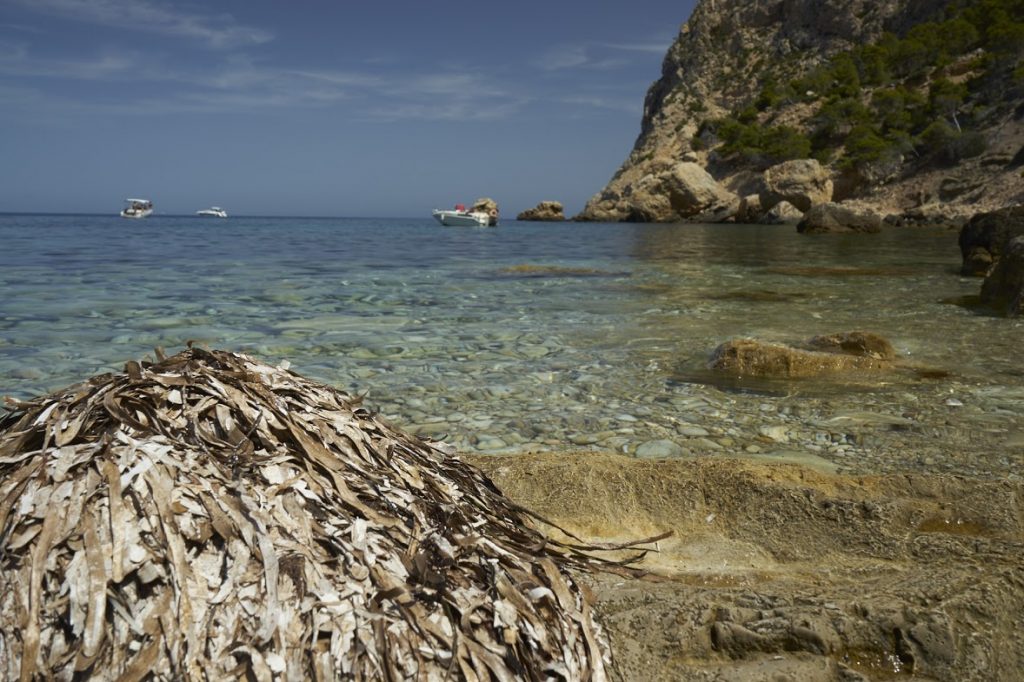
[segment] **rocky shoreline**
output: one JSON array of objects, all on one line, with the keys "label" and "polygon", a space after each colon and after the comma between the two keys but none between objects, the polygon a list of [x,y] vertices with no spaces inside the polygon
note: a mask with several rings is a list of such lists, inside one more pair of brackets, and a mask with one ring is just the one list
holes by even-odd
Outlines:
[{"label": "rocky shoreline", "polygon": [[[1021,87],[1002,85],[1020,65],[1019,49],[1005,54],[1000,46],[972,36],[970,2],[954,6],[942,0],[827,3],[773,0],[753,4],[732,0],[698,2],[664,57],[661,76],[648,90],[639,134],[632,151],[603,189],[595,193],[574,219],[584,221],[678,222],[797,222],[813,205],[830,202],[900,225],[961,223],[978,211],[989,211],[1024,202],[1020,179],[1024,151]],[[913,67],[900,56],[922,49],[922,36],[944,29],[971,45],[954,54],[946,39],[937,40],[935,54],[919,55]],[[1018,30],[1022,17],[1016,12],[1000,13],[1001,30]]]},{"label": "rocky shoreline", "polygon": [[614,680],[847,682],[890,679],[923,680],[1017,680],[1024,666],[1024,568],[1019,561],[1024,545],[1024,484],[1020,481],[981,481],[938,475],[837,476],[795,465],[709,460],[641,460],[600,453],[566,452],[466,458],[486,472],[505,494],[584,539],[604,542],[673,530],[641,563],[651,574],[646,580],[601,574],[589,580],[613,648]]}]

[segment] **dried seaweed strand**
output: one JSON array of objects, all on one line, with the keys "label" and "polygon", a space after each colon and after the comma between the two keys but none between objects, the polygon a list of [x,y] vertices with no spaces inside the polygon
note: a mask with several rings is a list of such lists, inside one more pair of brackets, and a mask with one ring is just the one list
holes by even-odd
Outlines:
[{"label": "dried seaweed strand", "polygon": [[593,553],[637,546],[587,544],[563,530],[570,543],[544,536],[533,522],[555,525],[506,499],[481,472],[461,461],[447,446],[406,435],[369,414],[359,398],[237,354],[192,348],[157,362],[129,363],[124,374],[102,375],[47,396],[13,404],[0,423],[0,595],[7,595],[0,617],[0,675],[6,679],[67,678],[77,670],[102,679],[263,679],[606,680],[609,654],[603,634],[570,570],[626,570],[631,559],[616,562]]}]

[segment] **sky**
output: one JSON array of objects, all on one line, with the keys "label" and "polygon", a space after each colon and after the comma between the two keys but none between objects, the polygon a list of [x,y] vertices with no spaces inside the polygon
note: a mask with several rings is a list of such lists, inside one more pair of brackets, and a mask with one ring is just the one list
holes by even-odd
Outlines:
[{"label": "sky", "polygon": [[560,200],[572,216],[608,182],[630,151],[639,132],[645,91],[660,75],[662,59],[696,0],[517,0],[501,3],[484,1],[215,0],[0,0],[0,212],[118,212],[125,197],[150,198],[160,214],[187,214],[215,204],[235,215],[417,217],[483,196],[495,198],[507,218],[543,200]]}]

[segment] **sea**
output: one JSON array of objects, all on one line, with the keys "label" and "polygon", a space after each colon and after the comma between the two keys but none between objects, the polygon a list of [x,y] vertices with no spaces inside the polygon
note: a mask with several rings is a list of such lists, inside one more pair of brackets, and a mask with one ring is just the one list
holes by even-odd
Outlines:
[{"label": "sea", "polygon": [[[956,230],[890,229],[875,235],[799,235],[792,226],[503,222],[495,228],[442,228],[431,219],[155,216],[136,222],[113,216],[3,214],[0,225],[0,394],[24,401],[106,372],[121,372],[126,361],[152,359],[158,347],[173,355],[191,344],[246,354],[352,393],[398,428],[474,453],[495,453],[612,451],[639,458],[732,457],[798,463],[830,471],[873,473],[923,470],[986,477],[1020,477],[1024,454],[1024,322],[994,315],[976,305],[981,279],[960,277]],[[706,368],[716,346],[737,337],[789,343],[843,331],[871,331],[890,339],[900,356],[897,370],[864,377],[759,383],[720,376]]]}]

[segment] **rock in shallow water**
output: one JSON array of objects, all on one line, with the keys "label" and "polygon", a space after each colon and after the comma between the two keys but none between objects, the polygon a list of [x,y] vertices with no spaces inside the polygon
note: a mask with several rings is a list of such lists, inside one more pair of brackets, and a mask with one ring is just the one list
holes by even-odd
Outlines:
[{"label": "rock in shallow water", "polygon": [[1024,236],[1011,239],[1005,247],[1004,252],[983,284],[981,291],[981,301],[1010,317],[1016,317],[1024,314]]},{"label": "rock in shallow water", "polygon": [[639,445],[635,453],[636,457],[640,458],[651,459],[675,457],[681,456],[685,453],[684,449],[674,441],[665,439],[659,439],[645,442]]},{"label": "rock in shallow water", "polygon": [[525,210],[517,215],[517,220],[524,221],[540,221],[557,222],[565,220],[564,209],[562,204],[557,201],[542,201],[533,208]]},{"label": "rock in shallow water", "polygon": [[882,360],[894,360],[896,356],[895,350],[890,342],[880,335],[868,332],[844,332],[835,334],[817,336],[810,339],[807,344],[816,350],[842,353],[865,357],[870,357]]},{"label": "rock in shallow water", "polygon": [[1011,239],[1024,235],[1024,205],[1017,205],[994,211],[976,214],[961,229],[958,240],[963,260],[961,274],[967,276],[985,276],[999,259]]},{"label": "rock in shallow water", "polygon": [[847,354],[805,350],[781,344],[764,342],[751,339],[740,339],[726,342],[715,349],[709,362],[709,368],[738,376],[768,378],[791,378],[814,377],[847,372],[873,372],[891,368],[890,362],[872,357]]},{"label": "rock in shallow water", "polygon": [[843,205],[830,202],[813,206],[804,215],[797,225],[797,231],[804,234],[821,233],[847,233],[851,232],[864,233],[877,233],[881,231],[882,225],[882,220],[879,216],[874,214],[855,210]]}]

